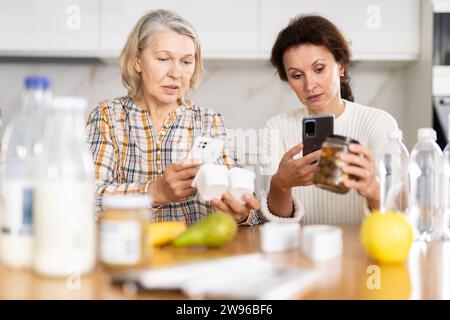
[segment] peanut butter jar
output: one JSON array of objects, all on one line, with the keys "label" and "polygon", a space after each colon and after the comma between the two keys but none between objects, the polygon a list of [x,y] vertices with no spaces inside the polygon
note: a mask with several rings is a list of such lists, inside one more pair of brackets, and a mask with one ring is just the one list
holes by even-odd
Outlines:
[{"label": "peanut butter jar", "polygon": [[99,217],[98,223],[99,233],[99,263],[106,269],[131,269],[144,267],[150,258],[151,252],[151,246],[149,245],[147,227],[151,219],[150,198],[145,195],[120,195],[116,196],[105,196],[102,200],[102,204],[103,210]]}]

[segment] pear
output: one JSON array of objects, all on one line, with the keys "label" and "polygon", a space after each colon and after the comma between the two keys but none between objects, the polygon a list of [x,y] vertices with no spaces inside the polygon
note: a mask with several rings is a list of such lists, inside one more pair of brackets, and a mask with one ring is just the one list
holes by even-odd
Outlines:
[{"label": "pear", "polygon": [[230,214],[218,211],[209,215],[208,215],[198,222],[190,227],[176,238],[174,240],[172,244],[177,247],[197,246],[220,247],[231,241],[235,237],[237,230],[237,224]]}]

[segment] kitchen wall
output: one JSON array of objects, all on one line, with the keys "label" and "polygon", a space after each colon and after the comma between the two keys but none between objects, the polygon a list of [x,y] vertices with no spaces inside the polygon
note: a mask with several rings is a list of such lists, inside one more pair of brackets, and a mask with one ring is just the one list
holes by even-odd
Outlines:
[{"label": "kitchen wall", "polygon": [[[236,11],[234,3],[223,5],[219,21],[212,22],[210,14],[200,14],[189,5],[177,0],[169,1],[155,1],[152,6],[173,6],[192,19],[202,32],[205,42],[206,72],[203,82],[191,96],[199,105],[211,107],[222,112],[230,128],[261,128],[270,117],[277,113],[287,111],[298,106],[298,100],[288,87],[275,76],[273,68],[260,57],[267,57],[274,35],[294,12],[320,12],[336,21],[350,36],[356,61],[351,67],[354,93],[357,102],[387,110],[396,118],[404,132],[407,147],[411,148],[416,139],[417,127],[431,126],[431,0],[407,0],[392,2],[383,0],[371,1],[346,0],[345,5],[334,7],[329,0],[310,2],[287,1],[281,8],[275,0],[255,0],[238,10],[244,17],[240,23],[253,25],[252,31],[241,38],[232,31],[222,40],[223,30],[228,30],[229,19],[221,19]],[[32,73],[49,75],[55,82],[55,94],[78,95],[86,97],[91,107],[98,101],[105,98],[125,94],[120,82],[120,72],[113,62],[103,63],[97,59],[55,59],[50,57],[99,57],[105,59],[116,56],[121,47],[129,27],[148,5],[146,1],[132,0],[132,6],[120,0],[111,3],[102,0],[90,1],[81,0],[77,2],[83,9],[89,22],[83,30],[83,36],[76,31],[54,28],[65,22],[64,7],[72,2],[66,0],[61,2],[53,0],[47,7],[39,6],[33,19],[41,22],[34,33],[50,35],[44,39],[36,38],[25,46],[19,40],[26,35],[24,24],[31,23],[27,14],[22,14],[15,5],[3,7],[6,17],[2,23],[8,23],[12,11],[22,23],[16,23],[13,29],[4,28],[5,38],[0,49],[0,108],[6,123],[18,107],[18,99],[24,76]],[[70,48],[86,47],[84,41],[92,44],[83,54]],[[201,1],[212,13],[217,12],[217,7],[206,1]],[[257,17],[253,24],[247,21],[246,9]],[[351,7],[356,20],[343,18]],[[46,19],[49,12],[57,16],[59,23]],[[19,57],[48,57],[33,62]],[[111,37],[110,27],[118,31],[118,36]],[[115,14],[124,15],[118,24]],[[379,20],[376,28],[372,23],[376,16]],[[96,46],[92,40],[96,34],[99,41]],[[257,43],[250,44],[248,39],[259,39]],[[230,48],[240,49],[230,54]],[[103,23],[101,28],[96,24]]]},{"label": "kitchen wall", "polygon": [[[228,126],[232,128],[262,128],[267,120],[273,115],[294,109],[299,105],[297,98],[285,83],[278,79],[268,62],[251,60],[245,61],[223,60],[206,61],[206,72],[200,86],[191,94],[191,98],[199,105],[213,108],[223,113]],[[123,95],[125,91],[121,84],[120,71],[114,64],[105,64],[98,62],[81,62],[77,61],[56,63],[34,62],[0,62],[0,94],[2,98],[0,106],[5,124],[19,108],[19,100],[23,78],[28,74],[46,74],[54,80],[54,92],[58,95],[76,95],[86,97],[91,108],[100,100],[104,98]],[[399,122],[400,127],[404,127],[404,117],[407,107],[405,100],[406,90],[405,85],[406,67],[383,65],[365,65],[362,63],[352,66],[351,72],[354,94],[358,102],[366,105],[375,106],[390,112]]]},{"label": "kitchen wall", "polygon": [[[279,113],[291,110],[299,106],[298,100],[287,84],[281,82],[268,62],[257,60],[238,61],[234,60],[207,60],[206,65],[206,72],[200,85],[190,96],[198,105],[210,107],[223,113],[228,128],[261,129],[269,118]],[[46,74],[54,80],[54,94],[59,95],[73,95],[86,97],[91,110],[101,99],[127,94],[121,84],[120,70],[114,64],[95,61],[66,61],[58,63],[10,61],[0,63],[0,107],[2,111],[4,126],[18,110],[22,83],[25,76],[29,74]],[[411,76],[415,63],[399,64],[358,62],[352,65],[350,72],[356,101],[363,104],[380,108],[392,114],[397,120],[400,127],[405,130],[406,144],[409,150],[415,142],[416,128],[409,124],[415,112],[410,112],[410,104],[407,78]],[[256,194],[263,188],[263,179],[257,169]],[[421,123],[423,119],[415,121]]]}]

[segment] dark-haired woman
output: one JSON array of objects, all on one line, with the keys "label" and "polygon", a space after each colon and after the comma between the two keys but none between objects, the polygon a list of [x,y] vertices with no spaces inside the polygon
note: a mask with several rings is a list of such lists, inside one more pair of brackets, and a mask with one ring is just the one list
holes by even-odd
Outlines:
[{"label": "dark-haired woman", "polygon": [[[348,70],[351,54],[348,44],[344,37],[333,23],[317,14],[295,17],[278,35],[271,54],[271,61],[282,81],[286,81],[295,93],[303,106],[291,112],[278,115],[270,119],[266,125],[266,135],[262,145],[262,152],[274,159],[279,159],[278,166],[272,167],[265,179],[267,191],[261,200],[262,214],[268,220],[285,220],[327,224],[346,223],[360,223],[367,211],[379,208],[379,184],[376,177],[376,162],[387,139],[387,132],[397,129],[397,124],[394,118],[383,110],[355,104],[349,83]],[[302,157],[296,156],[302,152],[302,118],[307,115],[320,115],[323,114],[335,114],[334,133],[358,140],[360,145],[353,143],[350,147],[351,155],[341,155],[341,159],[345,164],[343,171],[357,178],[344,182],[350,190],[345,196],[320,189],[313,185],[313,176],[318,170],[317,160],[320,156],[320,150]]]}]

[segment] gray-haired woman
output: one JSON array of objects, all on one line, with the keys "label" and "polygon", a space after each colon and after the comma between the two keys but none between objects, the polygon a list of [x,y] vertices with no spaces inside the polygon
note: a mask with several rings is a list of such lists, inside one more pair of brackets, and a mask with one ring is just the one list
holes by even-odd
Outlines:
[{"label": "gray-haired woman", "polygon": [[[215,208],[231,213],[238,223],[258,223],[260,219],[256,211],[259,207],[259,203],[255,197],[249,194],[245,196],[246,202],[244,206],[227,193],[220,199],[215,199],[210,203],[205,203],[200,200],[195,189],[191,187],[191,183],[199,168],[199,163],[183,162],[179,155],[188,153],[196,137],[202,135],[209,135],[226,140],[226,135],[223,120],[220,114],[208,108],[202,108],[187,100],[186,96],[189,90],[195,87],[201,77],[203,69],[200,43],[197,35],[191,24],[173,12],[165,10],[155,10],[144,15],[138,22],[130,34],[120,57],[123,84],[128,90],[128,96],[100,101],[90,115],[87,123],[88,140],[94,159],[97,190],[97,206],[101,208],[101,200],[104,195],[134,193],[149,194],[153,201],[155,221],[184,221],[192,224]],[[237,166],[237,162],[230,147],[225,145],[218,162],[230,167]]]}]

